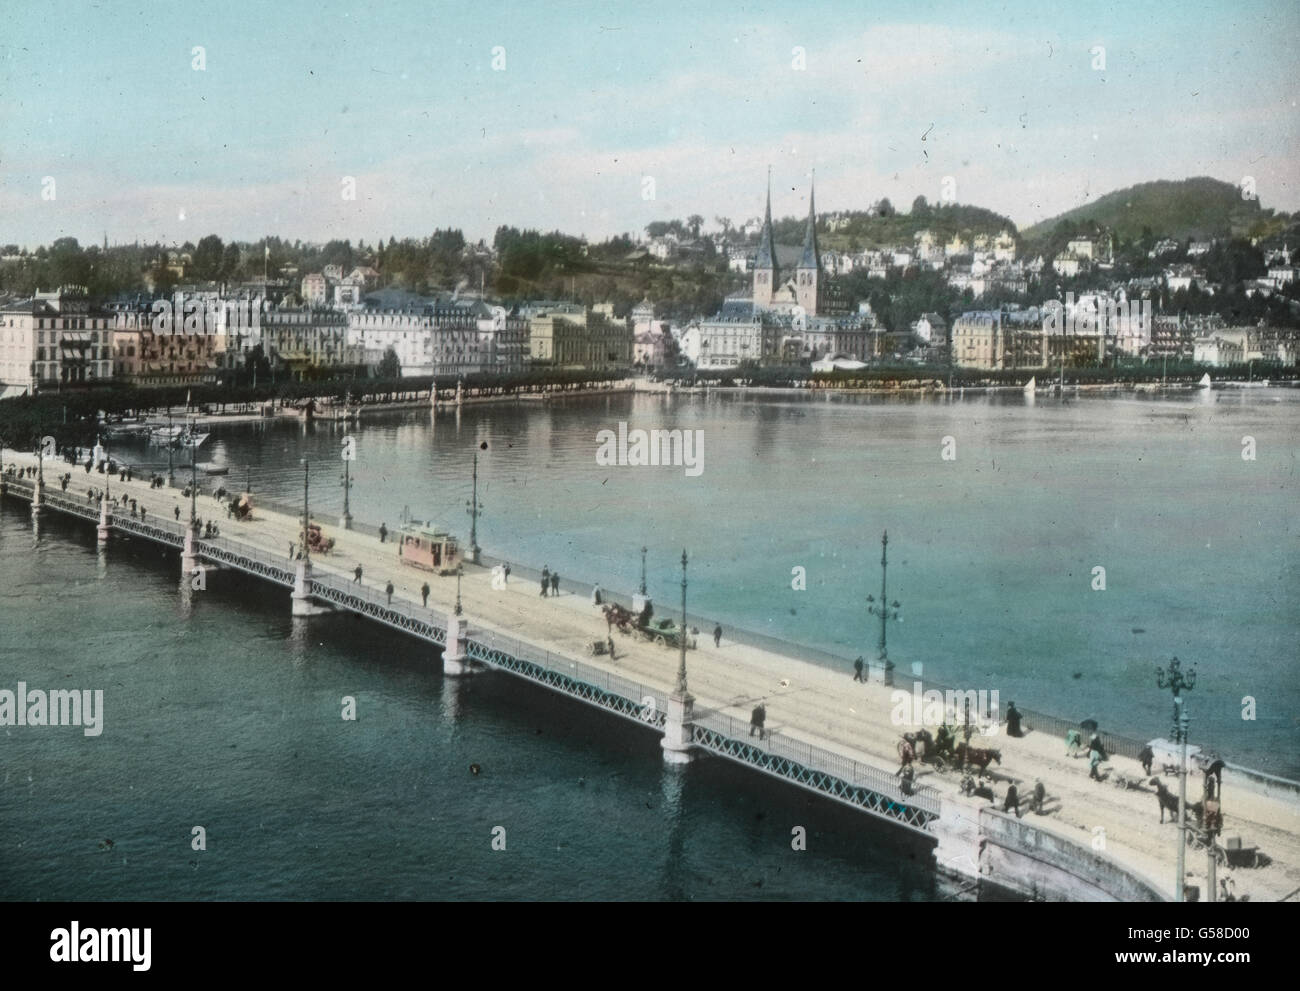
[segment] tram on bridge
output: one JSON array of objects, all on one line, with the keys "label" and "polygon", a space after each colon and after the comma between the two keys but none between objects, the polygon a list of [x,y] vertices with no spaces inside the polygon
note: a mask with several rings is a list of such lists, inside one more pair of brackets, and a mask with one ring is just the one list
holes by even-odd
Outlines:
[{"label": "tram on bridge", "polygon": [[444,575],[454,574],[463,559],[456,540],[448,531],[439,529],[430,524],[412,521],[398,531],[398,556],[403,564]]}]

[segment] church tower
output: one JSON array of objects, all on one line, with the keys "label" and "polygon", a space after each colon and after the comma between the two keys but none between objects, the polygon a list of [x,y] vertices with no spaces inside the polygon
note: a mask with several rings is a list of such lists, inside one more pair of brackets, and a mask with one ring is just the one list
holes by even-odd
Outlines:
[{"label": "church tower", "polygon": [[818,299],[820,268],[820,258],[816,235],[816,220],[813,188],[810,184],[810,206],[802,254],[795,273],[795,285],[797,302],[808,316],[815,316],[818,312]]},{"label": "church tower", "polygon": [[753,302],[756,309],[770,306],[779,276],[772,230],[770,199],[770,170],[769,168],[767,198],[764,221],[754,265],[753,280]]}]

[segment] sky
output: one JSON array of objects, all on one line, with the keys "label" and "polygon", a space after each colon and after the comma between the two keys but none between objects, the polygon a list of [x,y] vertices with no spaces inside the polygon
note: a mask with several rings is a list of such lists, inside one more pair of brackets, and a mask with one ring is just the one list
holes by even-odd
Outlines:
[{"label": "sky", "polygon": [[776,216],[806,214],[809,179],[816,172],[817,210],[865,209],[883,196],[905,210],[917,195],[988,207],[1025,226],[1136,182],[1206,175],[1237,184],[1250,175],[1264,207],[1300,210],[1296,59],[1300,6],[1292,2],[995,3],[889,2],[672,3],[332,2],[50,2],[7,1],[0,22],[0,242],[33,246],[69,235],[86,242],[193,241],[214,232],[226,240],[420,237],[447,226],[488,241],[501,223],[603,238],[694,213],[740,222],[761,215],[768,167]]}]

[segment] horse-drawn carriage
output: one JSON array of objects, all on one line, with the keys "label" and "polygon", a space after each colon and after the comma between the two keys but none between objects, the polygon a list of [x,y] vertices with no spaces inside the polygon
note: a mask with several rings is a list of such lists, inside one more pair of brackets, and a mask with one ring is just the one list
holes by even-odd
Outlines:
[{"label": "horse-drawn carriage", "polygon": [[623,634],[637,637],[642,640],[673,648],[680,647],[684,638],[687,649],[697,648],[696,630],[680,628],[672,619],[663,619],[652,625],[650,621],[652,611],[649,605],[638,615],[615,603],[608,603],[601,608],[611,629],[616,628]]},{"label": "horse-drawn carriage", "polygon": [[939,728],[938,735],[932,735],[928,729],[923,728],[915,732],[906,733],[898,745],[900,756],[904,754],[904,747],[910,747],[917,762],[934,767],[936,771],[943,772],[951,767],[959,771],[974,767],[982,777],[991,763],[1001,764],[1001,752],[995,749],[970,747],[967,742],[958,739],[945,724]]},{"label": "horse-drawn carriage", "polygon": [[325,537],[319,524],[311,523],[306,530],[306,546],[312,553],[325,554],[332,550],[335,543],[334,538]]}]

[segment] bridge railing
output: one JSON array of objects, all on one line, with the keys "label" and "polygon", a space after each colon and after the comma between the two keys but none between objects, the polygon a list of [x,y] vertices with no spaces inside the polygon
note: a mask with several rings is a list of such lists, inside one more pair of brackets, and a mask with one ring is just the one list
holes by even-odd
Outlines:
[{"label": "bridge railing", "polygon": [[573,679],[627,699],[640,706],[646,714],[646,721],[650,722],[652,713],[666,713],[666,704],[669,691],[642,683],[563,655],[557,654],[507,635],[471,627],[467,638],[489,648],[555,671]]},{"label": "bridge railing", "polygon": [[899,803],[914,806],[938,814],[939,793],[928,785],[915,786],[911,795],[904,794],[899,777],[850,757],[789,736],[778,731],[764,731],[762,741],[749,721],[720,712],[697,712],[693,720],[695,725],[704,727],[730,739],[743,741],[774,756],[783,758],[815,771],[826,773],[854,786],[868,789]]}]

